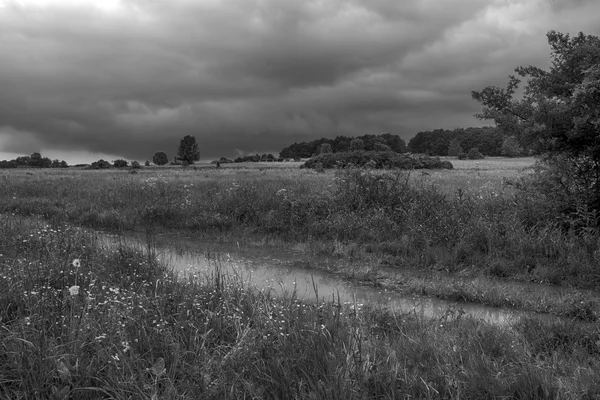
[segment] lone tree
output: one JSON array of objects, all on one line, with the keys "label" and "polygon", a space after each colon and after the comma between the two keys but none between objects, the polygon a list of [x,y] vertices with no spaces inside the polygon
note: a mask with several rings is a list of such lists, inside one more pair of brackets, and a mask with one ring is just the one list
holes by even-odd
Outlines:
[{"label": "lone tree", "polygon": [[[548,71],[534,66],[518,67],[515,71],[519,77],[511,75],[506,88],[490,86],[480,91],[472,91],[472,97],[483,105],[482,113],[475,115],[482,119],[492,119],[509,135],[516,135],[521,138],[520,142],[529,144],[545,154],[542,160],[551,182],[556,182],[548,192],[548,199],[562,198],[562,212],[573,214],[582,210],[598,215],[600,205],[600,37],[580,33],[574,37],[551,30],[547,35],[551,51],[551,65]],[[521,98],[516,98],[516,91],[521,81],[520,77],[527,79]]]},{"label": "lone tree", "polygon": [[178,159],[188,164],[192,164],[200,159],[200,154],[196,140],[192,135],[187,135],[181,139],[177,154],[178,154]]},{"label": "lone tree", "polygon": [[169,161],[167,154],[164,152],[159,152],[156,152],[153,157],[153,163],[160,166],[167,164]]}]

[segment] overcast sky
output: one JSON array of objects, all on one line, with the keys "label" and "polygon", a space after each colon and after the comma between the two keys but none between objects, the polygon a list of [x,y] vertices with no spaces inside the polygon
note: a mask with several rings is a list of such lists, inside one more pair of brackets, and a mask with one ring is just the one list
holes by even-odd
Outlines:
[{"label": "overcast sky", "polygon": [[37,152],[72,163],[121,158],[143,161],[164,150],[172,159],[180,139],[189,133],[197,138],[203,159],[260,152],[277,152],[293,142],[340,135],[395,133],[407,140],[418,131],[484,125],[472,116],[480,109],[469,93],[490,84],[503,85],[516,66],[532,64],[547,67],[550,53],[545,34],[550,30],[600,35],[600,0],[13,0],[0,0],[0,159]]}]

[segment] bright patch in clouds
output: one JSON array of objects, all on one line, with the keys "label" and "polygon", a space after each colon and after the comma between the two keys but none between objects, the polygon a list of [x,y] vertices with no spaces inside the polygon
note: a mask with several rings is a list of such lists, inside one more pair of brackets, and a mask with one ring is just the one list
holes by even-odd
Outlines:
[{"label": "bright patch in clouds", "polygon": [[78,8],[84,6],[93,8],[109,12],[114,12],[123,9],[123,2],[120,0],[0,0],[0,8],[6,8],[11,5],[15,5],[21,7],[51,8],[54,7],[65,7]]}]

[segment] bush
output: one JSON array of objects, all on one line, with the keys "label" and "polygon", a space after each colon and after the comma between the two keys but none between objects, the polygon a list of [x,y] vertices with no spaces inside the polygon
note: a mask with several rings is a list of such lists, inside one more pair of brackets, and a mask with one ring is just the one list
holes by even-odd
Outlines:
[{"label": "bush", "polygon": [[168,157],[166,153],[164,152],[156,152],[153,157],[153,160],[154,164],[161,166],[167,164],[168,162]]},{"label": "bush", "polygon": [[117,168],[123,168],[128,166],[128,162],[126,160],[120,159],[118,159],[113,162],[113,166]]},{"label": "bush", "polygon": [[339,168],[345,168],[353,166],[358,167],[367,167],[375,169],[452,169],[453,165],[448,161],[442,161],[438,158],[431,157],[423,155],[413,155],[401,154],[390,151],[385,152],[365,151],[354,151],[352,152],[346,152],[323,154],[314,157],[303,164],[302,168],[315,168],[320,164],[324,169]]},{"label": "bush", "polygon": [[109,162],[102,159],[92,163],[91,165],[86,168],[88,169],[107,169],[111,168],[111,164]]},{"label": "bush", "polygon": [[132,161],[131,166],[132,169],[141,169],[141,166],[139,162],[137,161]]},{"label": "bush", "polygon": [[467,158],[470,160],[476,160],[483,159],[485,158],[482,153],[480,153],[477,147],[473,147],[475,148],[471,148],[467,154]]}]

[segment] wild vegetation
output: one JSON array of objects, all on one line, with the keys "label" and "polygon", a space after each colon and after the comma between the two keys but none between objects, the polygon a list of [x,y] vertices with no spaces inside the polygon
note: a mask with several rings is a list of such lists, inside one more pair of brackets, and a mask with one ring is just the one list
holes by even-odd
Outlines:
[{"label": "wild vegetation", "polygon": [[223,276],[217,271],[211,276],[189,276],[183,281],[157,262],[151,247],[146,253],[120,246],[107,248],[95,239],[95,235],[65,224],[48,223],[42,219],[3,214],[0,225],[1,252],[0,335],[0,395],[4,398],[140,398],[307,398],[460,398],[540,398],[591,399],[600,395],[600,332],[597,326],[584,323],[522,319],[513,326],[493,326],[450,311],[435,320],[425,320],[413,314],[398,314],[361,305],[330,302],[302,303],[291,294],[283,298],[249,288],[239,277]]},{"label": "wild vegetation", "polygon": [[[335,153],[353,150],[363,150],[372,151],[377,150],[377,144],[387,146],[387,150],[393,151],[397,153],[402,153],[406,152],[406,144],[403,139],[396,135],[386,133],[379,135],[366,135],[354,137],[338,136],[333,139],[323,138],[308,142],[295,143],[281,150],[280,157],[286,159],[299,159],[312,157],[321,153],[321,148],[324,144],[329,145],[329,152]],[[359,149],[351,149],[351,143],[354,140],[360,140],[363,144],[363,148]]]},{"label": "wild vegetation", "polygon": [[316,169],[323,168],[330,169],[334,168],[367,167],[373,169],[399,169],[403,170],[426,169],[452,169],[452,163],[446,160],[442,160],[424,155],[413,155],[401,154],[391,151],[370,151],[356,150],[336,153],[323,153],[311,158],[300,168],[311,168]]}]

